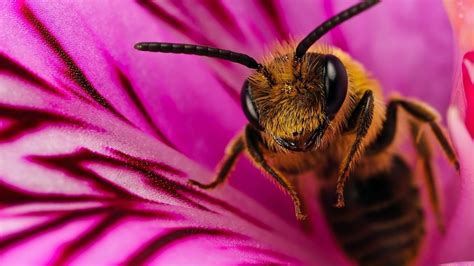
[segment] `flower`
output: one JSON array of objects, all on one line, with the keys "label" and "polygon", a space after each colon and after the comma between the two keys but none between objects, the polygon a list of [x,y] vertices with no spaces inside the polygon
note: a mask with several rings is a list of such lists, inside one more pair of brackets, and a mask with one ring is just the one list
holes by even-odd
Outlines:
[{"label": "flower", "polygon": [[[471,1],[445,1],[446,9],[451,21],[457,41],[456,61],[460,70],[457,74],[457,81],[454,85],[453,94],[454,95],[453,104],[449,111],[448,118],[449,129],[455,146],[458,152],[460,159],[465,161],[461,163],[461,181],[455,192],[460,195],[454,213],[451,227],[451,231],[447,233],[444,243],[441,248],[445,254],[444,259],[447,261],[473,260],[471,253],[473,252],[467,247],[470,237],[474,236],[474,230],[472,227],[474,220],[471,210],[474,199],[473,195],[474,189],[473,183],[474,179],[474,170],[471,157],[472,159],[474,148],[474,112],[474,70],[471,65],[474,63],[474,23],[472,19],[474,14],[474,3]],[[456,228],[465,228],[462,230],[456,230]],[[456,243],[456,245],[450,245],[450,243]]]},{"label": "flower", "polygon": [[[289,199],[268,182],[247,160],[241,160],[228,185],[211,192],[196,190],[184,184],[187,179],[209,180],[227,142],[246,123],[238,99],[239,89],[250,71],[225,62],[188,56],[143,54],[132,49],[135,42],[149,40],[196,43],[244,52],[260,59],[276,41],[305,35],[325,18],[346,7],[347,3],[314,0],[298,3],[283,1],[196,2],[192,7],[181,2],[120,1],[68,2],[14,1],[1,3],[0,22],[0,246],[0,264],[165,264],[195,264],[218,265],[241,264],[290,264],[323,265],[347,263],[318,216],[313,214],[315,231],[312,236],[301,230],[295,220]],[[426,1],[385,2],[332,31],[322,40],[341,47],[367,66],[382,83],[388,92],[396,90],[403,94],[423,99],[445,114],[449,104],[452,68],[460,61],[444,55],[454,49],[448,22],[442,7]],[[474,233],[474,222],[468,208],[473,196],[472,166],[469,162],[472,141],[457,114],[465,109],[450,110],[450,127],[461,162],[461,182],[447,167],[439,166],[447,210],[447,235],[443,238],[432,229],[423,257],[426,264],[473,259],[467,235]],[[465,62],[464,80],[470,71]],[[463,83],[467,94],[472,83]],[[472,113],[466,112],[466,121],[471,121]],[[460,194],[451,192],[463,187]]]}]

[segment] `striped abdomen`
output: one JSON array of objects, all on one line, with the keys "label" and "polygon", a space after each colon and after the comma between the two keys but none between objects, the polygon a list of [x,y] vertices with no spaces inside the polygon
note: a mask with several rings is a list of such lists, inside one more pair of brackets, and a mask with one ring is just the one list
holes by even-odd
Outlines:
[{"label": "striped abdomen", "polygon": [[324,188],[321,192],[321,202],[327,221],[340,245],[347,255],[361,265],[379,265],[390,266],[407,265],[416,258],[424,235],[424,218],[420,203],[420,198],[418,190],[413,184],[412,172],[401,158],[394,156],[391,170],[367,177],[350,176],[345,189],[345,198],[346,206],[342,208],[335,208],[335,188]]}]

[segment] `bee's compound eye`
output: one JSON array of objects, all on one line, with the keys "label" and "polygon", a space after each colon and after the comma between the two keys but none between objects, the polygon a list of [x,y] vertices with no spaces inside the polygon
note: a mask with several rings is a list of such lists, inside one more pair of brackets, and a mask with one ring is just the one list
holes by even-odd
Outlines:
[{"label": "bee's compound eye", "polygon": [[241,101],[244,113],[247,118],[252,125],[256,128],[260,130],[262,130],[262,129],[259,122],[259,116],[252,97],[251,92],[251,88],[248,80],[246,80],[243,86],[241,93]]},{"label": "bee's compound eye", "polygon": [[325,69],[325,79],[326,101],[326,108],[328,116],[333,117],[338,111],[342,105],[346,96],[348,87],[348,79],[346,70],[343,64],[336,56],[332,55],[326,55],[325,58],[326,62]]}]

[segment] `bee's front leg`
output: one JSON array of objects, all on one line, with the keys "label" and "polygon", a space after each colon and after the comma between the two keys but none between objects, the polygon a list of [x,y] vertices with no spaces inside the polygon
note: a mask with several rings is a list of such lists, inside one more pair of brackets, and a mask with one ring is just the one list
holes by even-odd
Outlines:
[{"label": "bee's front leg", "polygon": [[224,157],[217,168],[217,174],[213,181],[209,183],[204,184],[192,179],[188,180],[188,183],[191,185],[196,186],[202,189],[212,189],[225,182],[225,181],[229,176],[238,158],[241,154],[245,147],[244,146],[243,134],[240,133],[230,142],[226,150],[226,153]]},{"label": "bee's front leg", "polygon": [[304,211],[303,203],[298,194],[292,183],[277,170],[272,168],[265,159],[259,144],[259,137],[257,132],[249,124],[245,130],[245,144],[248,152],[251,158],[256,166],[262,169],[272,177],[283,190],[289,194],[294,204],[296,216],[298,220],[304,220],[307,216]]},{"label": "bee's front leg", "polygon": [[344,206],[344,186],[347,179],[349,175],[353,165],[356,162],[360,155],[363,147],[362,142],[366,136],[368,132],[371,125],[374,111],[374,98],[372,90],[367,90],[362,97],[352,114],[351,119],[354,119],[354,123],[356,126],[356,137],[353,143],[349,152],[343,160],[337,181],[337,200],[336,207],[340,208]]}]

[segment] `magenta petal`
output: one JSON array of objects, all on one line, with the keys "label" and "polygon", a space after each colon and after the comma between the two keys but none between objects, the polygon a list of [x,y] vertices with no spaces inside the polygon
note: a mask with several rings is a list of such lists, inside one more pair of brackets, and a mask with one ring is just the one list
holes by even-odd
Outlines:
[{"label": "magenta petal", "polygon": [[[149,40],[200,43],[248,53],[258,58],[277,41],[302,36],[326,18],[350,4],[328,1],[307,1],[297,5],[292,1],[271,1],[267,4],[248,0],[242,1],[197,2],[193,5],[184,5],[178,1],[116,1],[74,2],[8,1],[1,5],[0,22],[0,231],[0,264],[59,264],[63,263],[92,264],[142,263],[185,264],[340,264],[329,250],[330,233],[326,231],[312,240],[255,201],[228,186],[210,194],[184,186],[186,178],[209,180],[213,174],[209,171],[222,155],[226,143],[245,123],[238,100],[239,89],[249,70],[223,62],[188,56],[143,54],[132,49],[134,42]],[[440,7],[422,2],[386,3],[331,32],[324,41],[336,44],[359,59],[380,78],[387,91],[396,90],[425,99],[443,111],[448,102],[448,93],[451,59],[432,55],[450,49],[449,31]],[[285,195],[269,184],[248,161],[242,161],[230,183],[263,202],[289,220],[294,221],[291,203]],[[418,14],[428,4],[432,8],[429,19]],[[438,94],[426,94],[426,83]],[[439,77],[433,85],[429,82],[432,76]],[[361,35],[360,28],[368,29]]]},{"label": "magenta petal", "polygon": [[[185,185],[185,179],[208,177],[212,174],[109,112],[91,102],[83,102],[54,95],[26,82],[2,75],[0,79],[0,149],[0,244],[1,264],[61,264],[74,262],[80,264],[103,264],[157,262],[207,263],[217,265],[245,263],[312,263],[325,259],[323,254],[319,255],[307,238],[253,201],[230,187],[208,194]],[[182,256],[182,250],[187,250],[187,256]]]},{"label": "magenta petal", "polygon": [[461,113],[465,120],[468,130],[474,138],[474,53],[474,20],[472,19],[474,10],[474,2],[468,0],[450,1],[444,0],[446,11],[449,16],[454,33],[457,41],[456,58],[456,62],[461,68],[462,79],[455,84],[454,99],[456,106],[460,109]]},{"label": "magenta petal", "polygon": [[456,207],[452,221],[450,223],[440,251],[440,260],[444,262],[468,260],[474,260],[474,255],[472,247],[472,240],[474,237],[474,213],[472,210],[472,205],[474,201],[474,165],[472,159],[474,156],[474,143],[460,117],[458,110],[454,107],[449,110],[448,125],[457,152],[459,157],[461,168],[461,174],[460,191],[458,191],[459,201]]},{"label": "magenta petal", "polygon": [[[158,84],[160,88],[168,88],[160,95],[152,84],[164,79],[149,74],[155,66],[143,67],[150,59],[137,60],[132,45],[138,38],[134,29],[130,31],[127,39],[127,27],[123,27],[114,41],[94,34],[82,17],[87,11],[108,10],[128,10],[127,23],[139,28],[156,21],[144,15],[145,9],[130,2],[115,9],[110,6],[86,5],[44,5],[34,1],[4,4],[0,17],[1,32],[0,71],[0,260],[0,264],[103,264],[161,262],[167,265],[171,262],[193,264],[202,263],[219,265],[261,263],[313,263],[326,260],[303,234],[285,223],[254,201],[227,186],[209,195],[184,185],[187,178],[209,179],[213,174],[160,142],[173,146],[155,126],[156,113],[152,117],[149,107],[159,103],[171,113],[179,108],[171,97],[174,87],[186,89],[186,85]],[[195,116],[221,125],[213,116],[222,114],[226,105],[220,98],[225,92],[209,95],[204,91],[194,90],[200,97],[188,92],[188,101],[179,101],[184,106],[196,108]],[[95,23],[117,30],[108,22],[120,17],[110,12],[99,12],[100,16],[86,16]],[[145,87],[138,80],[149,82],[148,90],[159,98],[144,97],[137,88]],[[212,75],[205,77],[206,70],[198,65],[195,72],[205,85]],[[211,111],[205,101],[218,102],[224,105]],[[145,17],[135,23],[134,15]],[[105,48],[106,43],[115,54],[110,54]],[[198,138],[186,138],[191,142],[199,142]],[[132,69],[141,74],[136,79]],[[116,48],[109,46],[121,42]]]},{"label": "magenta petal", "polygon": [[[340,28],[344,37],[348,52],[365,65],[383,85],[386,91],[396,91],[406,96],[416,97],[431,104],[441,113],[445,113],[449,104],[453,67],[453,58],[449,56],[454,47],[451,28],[441,1],[419,0],[417,1],[385,1],[363,15],[354,19],[350,23],[342,24]],[[327,1],[322,2],[334,3],[332,10],[340,10],[355,1]]]},{"label": "magenta petal", "polygon": [[474,265],[474,261],[466,261],[462,262],[455,262],[443,264],[440,265],[444,266],[470,266]]},{"label": "magenta petal", "polygon": [[468,130],[474,139],[474,51],[466,53],[463,57],[462,66],[462,80],[464,88],[464,91],[466,99],[466,105],[465,122]]},{"label": "magenta petal", "polygon": [[[202,263],[218,265],[260,263],[322,263],[328,259],[300,232],[249,198],[229,187],[210,193],[196,190],[184,184],[188,178],[209,179],[213,174],[162,143],[138,104],[142,103],[141,98],[130,95],[130,84],[136,83],[125,59],[115,66],[113,56],[103,56],[92,33],[82,24],[80,15],[73,6],[59,5],[54,8],[39,7],[39,2],[22,4],[9,3],[0,16],[2,31],[8,38],[1,38],[0,76],[0,264],[104,264],[161,262],[166,265],[172,262],[193,264]],[[123,50],[133,52],[132,46]],[[143,69],[136,65],[135,72]]]}]

